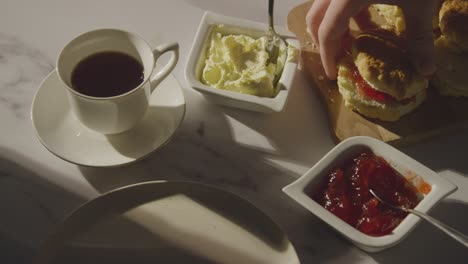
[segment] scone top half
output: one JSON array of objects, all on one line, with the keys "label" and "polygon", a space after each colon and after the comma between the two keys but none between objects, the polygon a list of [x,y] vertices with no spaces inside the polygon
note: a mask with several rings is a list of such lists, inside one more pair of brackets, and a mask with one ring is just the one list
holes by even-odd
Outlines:
[{"label": "scone top half", "polygon": [[441,31],[445,38],[450,42],[454,43],[461,49],[466,52],[468,52],[468,0],[446,0],[442,5],[439,14],[439,23]]},{"label": "scone top half", "polygon": [[350,57],[343,59],[339,65],[339,72],[352,72],[355,83],[359,78],[366,83],[357,85],[358,93],[362,96],[381,101],[393,101],[391,103],[404,102],[412,98],[423,90],[427,88],[428,83],[427,79],[417,73],[407,53],[402,47],[401,39],[392,33],[380,31],[381,32],[362,33],[353,40]]}]

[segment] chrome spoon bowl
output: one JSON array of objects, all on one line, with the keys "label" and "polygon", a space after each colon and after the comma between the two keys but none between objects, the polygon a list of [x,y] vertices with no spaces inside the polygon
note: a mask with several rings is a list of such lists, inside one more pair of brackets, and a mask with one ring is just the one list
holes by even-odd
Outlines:
[{"label": "chrome spoon bowl", "polygon": [[380,196],[373,190],[369,188],[369,192],[380,202],[392,208],[406,212],[414,214],[430,223],[435,226],[448,235],[462,244],[466,247],[468,247],[468,237],[457,230],[424,213],[413,209],[395,205],[385,200]]}]

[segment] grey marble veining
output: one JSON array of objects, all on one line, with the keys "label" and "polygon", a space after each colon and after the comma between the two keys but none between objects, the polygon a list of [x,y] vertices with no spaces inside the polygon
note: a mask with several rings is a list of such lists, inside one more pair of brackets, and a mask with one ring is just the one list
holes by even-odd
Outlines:
[{"label": "grey marble veining", "polygon": [[[106,0],[12,1],[0,4],[0,172],[0,263],[29,263],[34,249],[68,213],[78,206],[102,193],[134,183],[155,180],[174,180],[191,181],[212,185],[234,193],[251,202],[281,226],[293,243],[303,263],[440,263],[444,261],[463,264],[468,257],[466,250],[430,226],[423,224],[400,245],[382,253],[369,254],[355,248],[324,223],[283,194],[281,189],[314,165],[332,146],[326,114],[313,88],[302,73],[298,74],[284,112],[267,115],[262,115],[214,106],[184,84],[184,67],[199,20],[207,10],[261,22],[267,14],[261,3],[248,0],[230,1],[207,0],[199,1],[178,0],[170,1],[148,0],[138,2]],[[181,57],[173,74],[182,85],[187,107],[187,113],[184,122],[170,142],[144,159],[128,166],[113,168],[92,168],[76,166],[61,160],[48,152],[35,137],[29,116],[32,99],[40,83],[54,67],[56,54],[74,35],[93,29],[104,27],[120,28],[141,34],[145,39],[152,40],[163,34],[164,39],[178,41],[181,48]],[[468,146],[466,134],[446,137],[405,149],[408,154],[435,170],[452,170],[461,172],[445,175],[459,186],[459,191],[442,202],[433,212],[435,216],[467,233],[468,172],[463,154]],[[275,21],[284,25],[289,10],[304,1],[294,0],[277,0]]]},{"label": "grey marble veining", "polygon": [[[211,184],[228,186],[232,188],[241,188],[246,191],[262,193],[269,190],[267,186],[274,183],[279,184],[277,188],[295,179],[298,175],[288,170],[267,162],[264,156],[251,149],[245,148],[229,141],[208,141],[195,132],[181,130],[168,144],[148,157],[141,161],[131,165],[123,167],[104,169],[80,167],[85,177],[89,175],[92,183],[95,179],[98,187],[107,186],[99,191],[104,191],[145,180],[155,180],[159,179],[170,180],[190,180],[211,183]],[[112,182],[107,182],[107,175],[112,175]],[[128,177],[129,172],[135,176]],[[278,182],[281,178],[285,180]],[[144,165],[144,169],[139,168]],[[107,185],[112,183],[117,185]]]},{"label": "grey marble veining", "polygon": [[43,78],[54,68],[52,60],[35,47],[31,46],[14,36],[0,32],[0,104],[12,111],[17,118],[23,119],[28,117],[32,96]]}]

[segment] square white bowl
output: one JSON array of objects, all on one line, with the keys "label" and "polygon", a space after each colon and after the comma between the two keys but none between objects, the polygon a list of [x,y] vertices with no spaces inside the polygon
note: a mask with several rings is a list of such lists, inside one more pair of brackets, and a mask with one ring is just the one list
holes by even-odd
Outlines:
[{"label": "square white bowl", "polygon": [[410,213],[393,231],[391,234],[379,237],[370,236],[363,233],[353,227],[330,212],[321,205],[308,196],[305,191],[316,188],[322,184],[324,178],[330,170],[341,164],[345,160],[356,155],[364,149],[369,149],[377,155],[382,157],[396,170],[404,176],[409,175],[416,175],[431,186],[431,191],[423,197],[415,209],[426,213],[445,197],[456,190],[456,186],[425,166],[391,146],[374,138],[360,136],[347,139],[336,146],[309,170],[302,176],[294,182],[283,188],[283,191],[293,199],[340,233],[358,247],[369,252],[376,252],[390,247],[395,245],[404,239],[415,227],[422,219]]},{"label": "square white bowl", "polygon": [[[188,83],[196,90],[200,92],[209,100],[217,104],[265,113],[279,112],[283,109],[285,105],[294,80],[297,66],[298,56],[295,56],[286,62],[281,76],[277,84],[280,85],[278,94],[273,98],[260,97],[212,87],[206,85],[201,82],[200,78],[205,62],[209,41],[208,41],[212,27],[215,25],[224,25],[228,28],[239,30],[232,33],[242,33],[257,38],[263,35],[268,28],[267,24],[225,16],[209,12],[205,12],[197,31],[188,59],[185,70],[185,77]],[[292,39],[286,30],[275,26],[276,32],[286,38],[288,44],[298,50],[299,43],[296,39]]]}]

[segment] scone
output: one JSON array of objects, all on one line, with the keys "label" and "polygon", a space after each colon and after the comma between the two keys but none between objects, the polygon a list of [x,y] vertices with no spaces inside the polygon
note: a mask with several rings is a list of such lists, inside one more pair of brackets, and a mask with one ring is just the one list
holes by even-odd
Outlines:
[{"label": "scone", "polygon": [[[379,4],[374,4],[370,6],[384,19],[384,23],[380,27],[387,30],[393,31],[399,35],[405,32],[407,27],[404,13],[401,8],[395,5]],[[432,22],[432,27],[435,35],[438,35],[439,23],[438,11],[434,15]],[[437,10],[439,10],[443,0],[438,0],[437,6]]]},{"label": "scone", "polygon": [[432,80],[432,84],[437,88],[440,94],[445,96],[468,97],[468,75],[466,71],[468,67],[468,54],[461,49],[452,42],[451,42],[444,36],[440,36],[435,42],[435,56],[437,68],[436,74]]},{"label": "scone", "polygon": [[439,14],[439,23],[441,32],[444,37],[449,41],[453,43],[463,50],[468,52],[468,0],[446,0],[442,5]]},{"label": "scone", "polygon": [[400,7],[394,5],[380,4],[375,4],[371,6],[377,11],[377,12],[385,21],[385,23],[381,25],[381,27],[387,30],[391,30],[398,34],[403,33],[406,29],[406,25],[404,15]]},{"label": "scone", "polygon": [[437,67],[437,71],[433,79],[432,83],[439,91],[441,95],[459,97],[461,96],[468,97],[468,74],[465,72],[468,67],[468,0],[446,0],[443,4],[439,14],[440,20],[440,27],[442,35],[435,41],[435,55]]},{"label": "scone", "polygon": [[401,48],[399,38],[394,34],[387,32],[362,33],[353,40],[351,53],[338,64],[338,88],[345,101],[345,105],[370,118],[377,118],[386,121],[396,121],[402,116],[416,109],[426,98],[427,79],[417,74],[405,50]]}]

